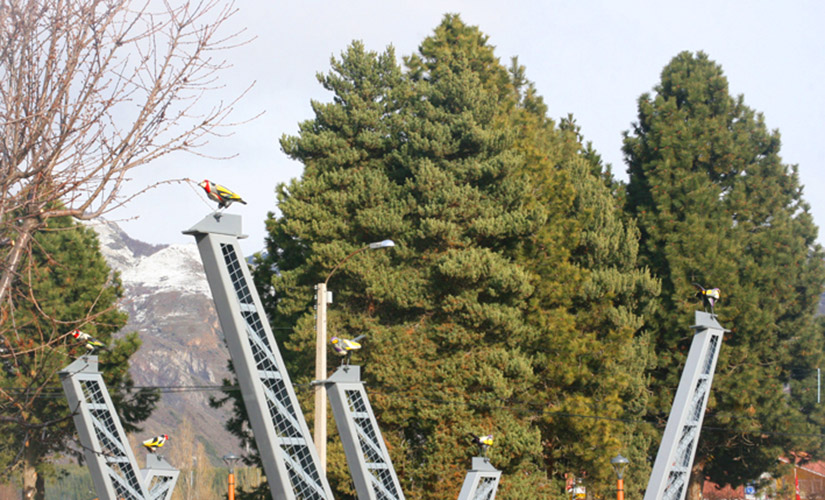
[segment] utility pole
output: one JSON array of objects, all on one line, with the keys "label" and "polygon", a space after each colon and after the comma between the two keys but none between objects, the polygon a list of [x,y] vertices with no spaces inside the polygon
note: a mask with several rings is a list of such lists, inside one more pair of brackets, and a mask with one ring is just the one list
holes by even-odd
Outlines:
[{"label": "utility pole", "polygon": [[[327,330],[327,285],[325,281],[316,285],[316,355],[315,380],[321,381],[327,378],[327,358],[326,354],[327,346],[326,340]],[[314,440],[319,459],[319,465],[322,471],[326,471],[326,452],[327,398],[325,384],[320,383],[315,386],[314,407],[315,414],[314,421]]]}]

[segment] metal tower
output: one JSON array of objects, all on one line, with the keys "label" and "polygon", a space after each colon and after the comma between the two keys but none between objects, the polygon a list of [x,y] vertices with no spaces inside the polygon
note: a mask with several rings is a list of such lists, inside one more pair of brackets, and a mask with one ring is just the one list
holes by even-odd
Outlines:
[{"label": "metal tower", "polygon": [[150,497],[139,473],[133,453],[99,371],[97,356],[86,355],[76,360],[59,373],[68,401],[95,487],[98,497],[110,499],[143,500],[156,497]]},{"label": "metal tower", "polygon": [[696,330],[675,397],[644,498],[644,500],[683,500],[686,496],[690,472],[695,454],[717,360],[725,329],[719,325],[714,315],[696,310],[695,317],[696,324],[692,328]]},{"label": "metal tower", "polygon": [[242,237],[240,216],[214,212],[183,234],[192,234],[196,240],[249,418],[274,500],[332,500],[332,493],[319,464],[318,456],[279,351],[237,240]]},{"label": "metal tower", "polygon": [[179,470],[175,469],[164,459],[152,453],[146,454],[146,468],[141,470],[143,481],[148,491],[148,499],[155,500],[170,500],[179,475]]},{"label": "metal tower", "polygon": [[354,482],[359,500],[405,500],[402,491],[362,382],[360,378],[360,366],[345,365],[339,367],[330,378],[321,382],[327,385],[328,395],[339,433],[341,437],[350,472]]},{"label": "metal tower", "polygon": [[496,495],[498,485],[500,480],[501,472],[491,465],[489,461],[486,457],[472,457],[472,468],[467,474],[457,500],[494,500]]}]

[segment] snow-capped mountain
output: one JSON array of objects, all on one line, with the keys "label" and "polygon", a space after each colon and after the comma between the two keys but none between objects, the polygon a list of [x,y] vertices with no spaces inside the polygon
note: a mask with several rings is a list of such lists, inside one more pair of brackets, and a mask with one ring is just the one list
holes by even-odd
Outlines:
[{"label": "snow-capped mountain", "polygon": [[121,306],[129,315],[129,321],[123,332],[138,331],[143,345],[132,358],[130,370],[136,385],[167,387],[152,417],[141,425],[146,435],[171,434],[170,445],[174,443],[174,431],[184,418],[189,419],[198,436],[217,461],[224,453],[239,452],[237,441],[222,427],[228,416],[227,411],[211,409],[208,404],[209,396],[221,397],[219,390],[185,389],[194,386],[218,386],[228,377],[227,366],[228,357],[196,243],[155,246],[132,239],[113,222],[92,224],[98,235],[102,252],[110,266],[120,274],[124,289],[124,295]]}]

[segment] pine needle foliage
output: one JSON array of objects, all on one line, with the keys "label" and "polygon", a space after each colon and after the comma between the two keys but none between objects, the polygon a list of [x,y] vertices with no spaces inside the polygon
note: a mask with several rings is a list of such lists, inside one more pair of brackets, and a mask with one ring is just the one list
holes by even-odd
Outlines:
[{"label": "pine needle foliage", "polygon": [[[645,451],[647,442],[635,438],[638,428],[620,422],[640,415],[647,353],[641,315],[659,287],[646,271],[635,270],[637,229],[620,214],[598,157],[573,128],[557,127],[517,61],[509,69],[501,64],[484,33],[449,14],[414,54],[398,63],[393,48],[377,54],[356,41],[331,62],[331,70],[317,79],[333,96],[330,103],[312,102],[314,117],[300,124],[298,135],[281,137],[282,150],[305,166],[303,177],[278,187],[278,214],[269,214],[267,256],[259,256],[255,276],[295,383],[308,383],[314,376],[314,285],[327,280],[335,298],[328,311],[328,337],[367,335],[354,361],[362,366],[371,400],[406,495],[415,499],[455,498],[476,448],[468,436],[492,433],[496,439],[489,458],[503,473],[500,498],[563,498],[564,474],[588,471],[594,484],[606,484],[610,456]],[[338,498],[355,498],[342,453],[331,432],[329,477]],[[396,242],[393,249],[361,252],[335,270],[344,257],[372,242],[389,238]],[[245,417],[237,403],[233,431],[241,436]],[[308,404],[311,393],[298,396]]]},{"label": "pine needle foliage", "polygon": [[821,456],[821,440],[801,434],[817,435],[823,411],[812,405],[810,386],[815,380],[810,369],[822,360],[822,331],[814,325],[814,314],[825,280],[822,247],[816,243],[817,230],[804,200],[796,166],[781,162],[779,132],[768,130],[763,116],[746,106],[742,96],[731,96],[721,67],[703,53],[681,52],[665,67],[652,94],[643,94],[638,101],[638,120],[624,138],[624,154],[628,166],[627,211],[639,221],[642,260],[662,281],[661,307],[653,313],[650,325],[658,361],[650,373],[653,384],[652,415],[665,419],[685,360],[694,310],[702,307],[692,283],[721,288],[722,299],[715,307],[720,323],[729,330],[722,346],[704,425],[715,430],[703,432],[696,459],[692,489],[700,485],[705,476],[720,484],[738,485],[757,480],[763,472],[775,472],[778,457],[800,449]]}]

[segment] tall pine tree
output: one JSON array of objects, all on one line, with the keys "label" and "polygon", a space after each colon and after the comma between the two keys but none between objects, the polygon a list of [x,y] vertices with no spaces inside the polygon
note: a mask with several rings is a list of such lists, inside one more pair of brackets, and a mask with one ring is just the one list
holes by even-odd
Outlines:
[{"label": "tall pine tree", "polygon": [[[492,432],[497,437],[492,460],[506,472],[500,491],[502,499],[563,496],[562,474],[586,471],[594,485],[607,483],[609,458],[619,451],[637,457],[645,447],[625,422],[639,415],[646,355],[644,338],[635,336],[641,324],[641,313],[658,286],[645,271],[635,271],[636,229],[622,222],[594,152],[582,144],[576,130],[555,128],[543,103],[516,63],[510,73],[499,62],[483,33],[450,15],[421,45],[419,53],[406,59],[407,72],[396,66],[394,52],[371,53],[355,42],[319,81],[335,95],[331,104],[312,103],[316,118],[301,124],[299,136],[282,138],[283,150],[306,166],[303,177],[279,189],[280,216],[269,215],[268,253],[255,272],[272,319],[279,326],[288,364],[299,381],[309,382],[314,348],[313,289],[344,256],[372,241],[390,237],[399,245],[391,251],[362,253],[337,271],[329,283],[337,298],[329,314],[329,336],[368,334],[362,358],[372,400],[406,491],[420,498],[444,498],[456,493],[473,450],[467,435]],[[339,445],[331,440],[329,475],[338,495],[353,495]],[[236,399],[232,431],[243,437],[243,408]]]},{"label": "tall pine tree", "polygon": [[[316,119],[301,126],[300,137],[283,138],[283,150],[306,165],[303,178],[282,191],[279,206],[284,216],[270,221],[273,236],[271,252],[281,273],[273,279],[279,317],[301,316],[287,346],[308,354],[313,343],[311,302],[312,284],[322,281],[338,260],[369,241],[392,237],[398,246],[392,251],[363,253],[338,271],[330,283],[337,297],[329,317],[330,335],[368,334],[362,359],[376,409],[407,493],[422,498],[443,498],[458,491],[470,456],[476,451],[467,435],[492,433],[499,436],[493,453],[497,465],[514,472],[509,486],[514,498],[543,486],[539,434],[505,403],[527,393],[533,379],[528,355],[519,348],[517,340],[525,337],[524,302],[532,291],[528,272],[511,260],[522,239],[544,220],[541,208],[526,209],[527,183],[514,174],[522,158],[512,150],[515,134],[508,126],[506,112],[515,99],[506,73],[479,31],[450,16],[407,62],[409,71],[403,76],[391,50],[379,56],[365,53],[359,43],[352,46],[322,82],[337,95],[331,105],[315,105]],[[339,464],[339,483],[344,483],[345,471]]]},{"label": "tall pine tree", "polygon": [[815,308],[825,280],[822,249],[816,242],[817,229],[804,201],[796,167],[781,163],[779,132],[767,130],[763,117],[746,106],[742,97],[731,97],[723,70],[705,54],[684,52],[675,57],[664,69],[653,95],[645,94],[638,100],[638,121],[624,138],[624,154],[628,166],[627,211],[637,218],[641,233],[641,260],[662,280],[661,304],[651,321],[658,363],[651,372],[654,389],[651,411],[663,419],[669,410],[689,344],[693,310],[700,308],[692,283],[721,288],[722,298],[716,308],[721,324],[732,331],[725,335],[694,468],[690,494],[695,496],[705,476],[718,483],[738,485],[757,479],[764,471],[776,471],[778,457],[799,449],[817,454],[821,446],[816,423],[823,413],[811,406],[810,393],[803,390],[812,380],[808,367],[822,356],[822,338],[813,325]]}]

